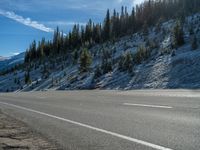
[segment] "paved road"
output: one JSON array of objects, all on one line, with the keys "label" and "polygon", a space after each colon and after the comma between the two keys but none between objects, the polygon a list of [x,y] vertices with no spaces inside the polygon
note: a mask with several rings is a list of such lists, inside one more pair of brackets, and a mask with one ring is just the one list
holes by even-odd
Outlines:
[{"label": "paved road", "polygon": [[20,93],[4,94],[0,94],[0,109],[9,114],[25,122],[33,128],[47,137],[51,140],[56,142],[64,147],[64,149],[75,150],[152,150],[156,149],[161,150],[200,150],[200,91],[178,90],[140,90],[138,91],[83,91],[59,92],[59,91]]}]

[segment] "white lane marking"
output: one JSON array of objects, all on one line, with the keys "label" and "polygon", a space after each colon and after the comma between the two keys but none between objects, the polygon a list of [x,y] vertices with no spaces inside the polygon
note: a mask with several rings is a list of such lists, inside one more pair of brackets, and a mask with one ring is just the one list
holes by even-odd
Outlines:
[{"label": "white lane marking", "polygon": [[[147,93],[140,92],[138,93],[133,93],[130,91],[131,92],[127,91],[129,92],[124,92],[124,94],[132,95],[141,96],[149,96],[164,97],[178,97],[183,98],[181,97],[186,98],[199,98],[200,96],[200,91],[199,93],[195,92],[197,93],[187,93],[189,94],[185,93],[187,94],[181,93],[183,94],[177,93],[160,93],[162,94],[158,93],[148,93],[148,90]],[[151,92],[155,92],[157,91],[153,91]]]},{"label": "white lane marking", "polygon": [[173,150],[169,148],[168,148],[158,145],[154,144],[144,141],[133,138],[128,136],[122,135],[117,133],[102,129],[95,127],[89,125],[74,121],[60,117],[53,115],[42,112],[35,110],[31,109],[16,105],[3,102],[0,102],[0,104],[2,104],[13,107],[24,110],[35,113],[49,117],[60,120],[76,125],[90,129],[100,132],[110,135],[126,140],[136,143],[149,147],[159,150]]},{"label": "white lane marking", "polygon": [[163,108],[170,109],[174,107],[167,106],[153,105],[139,104],[127,103],[123,103],[123,105],[130,106],[136,106],[145,107],[158,108]]},{"label": "white lane marking", "polygon": [[37,98],[41,99],[46,99],[46,97],[45,97],[40,96],[40,97]]}]

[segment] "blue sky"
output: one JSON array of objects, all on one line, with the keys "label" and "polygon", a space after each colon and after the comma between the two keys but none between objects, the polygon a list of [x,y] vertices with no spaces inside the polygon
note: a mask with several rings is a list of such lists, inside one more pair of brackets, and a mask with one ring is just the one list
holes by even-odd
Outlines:
[{"label": "blue sky", "polygon": [[66,33],[70,30],[73,24],[76,23],[84,24],[91,18],[95,22],[102,22],[105,15],[107,9],[115,9],[120,10],[122,5],[127,6],[130,10],[133,5],[140,2],[143,0],[79,0],[0,0],[0,56],[9,56],[25,51],[33,40],[39,41],[43,36],[47,39],[51,39],[53,30],[58,26]]}]

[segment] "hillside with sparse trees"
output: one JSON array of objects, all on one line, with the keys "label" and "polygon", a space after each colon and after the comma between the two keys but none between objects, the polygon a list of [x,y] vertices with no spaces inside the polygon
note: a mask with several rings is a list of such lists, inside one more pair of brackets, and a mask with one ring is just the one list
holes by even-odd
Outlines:
[{"label": "hillside with sparse trees", "polygon": [[27,49],[25,54],[24,63],[15,67],[1,72],[0,83],[4,85],[3,80],[10,79],[13,75],[15,80],[11,87],[0,89],[0,91],[24,91],[50,89],[60,90],[71,89],[124,89],[147,88],[200,88],[200,79],[198,75],[200,60],[200,2],[199,0],[146,0],[145,2],[132,8],[130,13],[126,7],[122,7],[120,12],[107,10],[104,22],[100,23],[95,23],[90,19],[84,27],[76,23],[69,33],[65,34],[57,28],[54,33],[52,40],[46,40],[44,37],[40,42],[33,41]]}]

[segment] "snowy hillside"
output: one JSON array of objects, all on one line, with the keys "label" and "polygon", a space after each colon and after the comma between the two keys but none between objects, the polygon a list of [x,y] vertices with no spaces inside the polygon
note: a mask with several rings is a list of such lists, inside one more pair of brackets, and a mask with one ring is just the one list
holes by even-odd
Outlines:
[{"label": "snowy hillside", "polygon": [[[197,45],[200,45],[200,14],[195,14],[195,15],[188,17],[183,24],[184,38],[185,43],[181,46],[177,48],[173,48],[171,47],[173,39],[172,30],[176,24],[176,20],[171,20],[160,25],[160,27],[153,27],[148,29],[148,34],[146,34],[139,32],[130,36],[126,36],[119,39],[117,41],[104,43],[105,44],[96,45],[90,49],[90,53],[92,54],[93,58],[92,64],[88,73],[79,74],[79,65],[68,64],[70,62],[62,62],[58,57],[55,66],[49,66],[50,70],[45,75],[42,71],[46,69],[43,64],[30,71],[31,82],[29,84],[25,84],[24,77],[25,72],[22,70],[2,76],[0,76],[0,91],[28,91],[51,90],[89,89],[131,89],[154,88],[200,88],[200,46],[197,46],[194,51],[191,42],[194,34],[197,39]],[[120,60],[125,54],[130,53],[133,57],[133,62],[137,57],[139,47],[147,47],[148,56],[133,65],[131,72],[118,69]],[[112,69],[105,73],[100,73],[97,77],[97,69],[102,63],[102,52],[107,51],[110,55],[111,59]],[[6,64],[12,64],[16,60],[20,60],[21,56],[17,58]],[[192,28],[194,33],[190,33]],[[50,64],[45,64],[47,66]]]},{"label": "snowy hillside", "polygon": [[0,57],[0,70],[4,70],[12,67],[16,65],[16,64],[20,64],[23,63],[24,59],[25,53],[20,53],[20,54],[10,57]]}]

